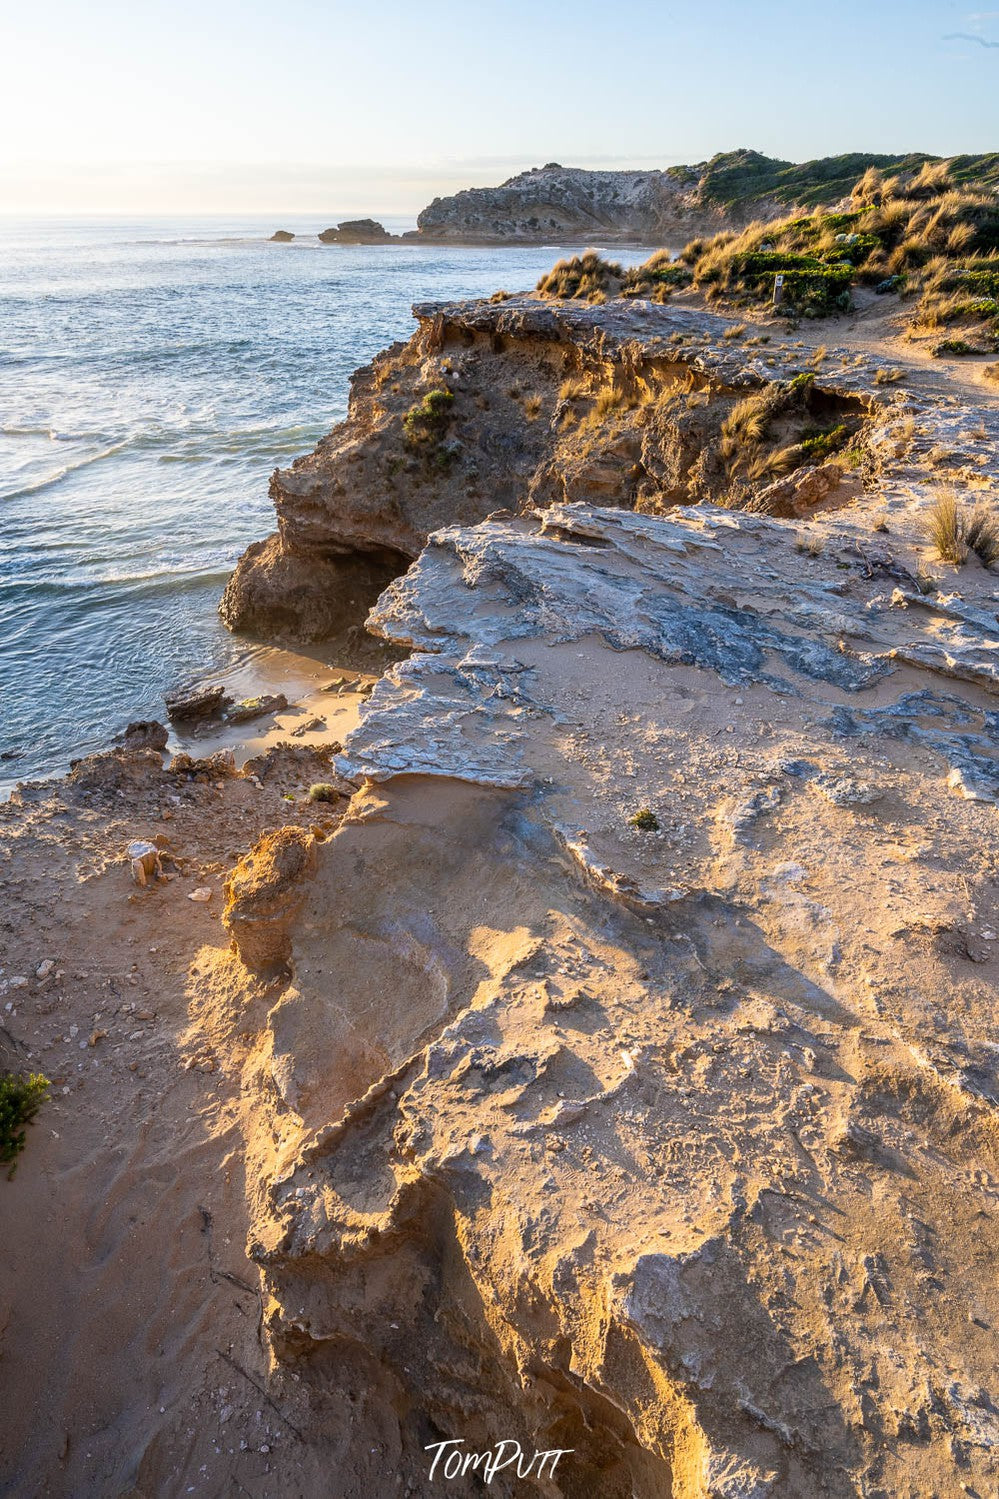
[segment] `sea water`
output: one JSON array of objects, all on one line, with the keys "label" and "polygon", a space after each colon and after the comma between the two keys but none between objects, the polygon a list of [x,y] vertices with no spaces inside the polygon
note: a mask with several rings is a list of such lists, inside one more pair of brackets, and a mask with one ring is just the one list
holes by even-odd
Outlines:
[{"label": "sea water", "polygon": [[[325,218],[0,221],[0,755],[0,784],[65,770],[70,758],[106,746],[129,719],[163,716],[163,692],[186,681],[233,672],[258,648],[224,630],[216,610],[228,574],[245,545],[274,529],[267,488],[270,472],[306,451],[345,414],[349,374],[386,345],[411,335],[413,302],[474,297],[529,288],[565,249],[320,245],[316,232],[338,218]],[[268,242],[278,226],[297,234],[291,246]],[[408,221],[384,219],[390,229],[412,227]]]}]

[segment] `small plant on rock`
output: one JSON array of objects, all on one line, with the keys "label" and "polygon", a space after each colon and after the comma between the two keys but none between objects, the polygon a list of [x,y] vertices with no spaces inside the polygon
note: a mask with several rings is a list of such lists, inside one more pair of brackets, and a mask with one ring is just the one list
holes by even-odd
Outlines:
[{"label": "small plant on rock", "polygon": [[939,492],[929,513],[927,521],[927,533],[941,559],[961,566],[968,558],[968,548],[963,537],[960,511],[956,493],[952,487],[943,487]]},{"label": "small plant on rock", "polygon": [[628,824],[638,830],[654,832],[659,831],[660,824],[657,818],[650,808],[642,807],[628,819]]},{"label": "small plant on rock", "polygon": [[17,1159],[26,1142],[26,1131],[47,1096],[48,1080],[40,1074],[26,1074],[0,1073],[0,1165],[9,1166],[8,1177],[13,1177],[16,1169]]},{"label": "small plant on rock", "polygon": [[405,440],[411,447],[424,448],[439,442],[446,428],[451,415],[454,399],[453,392],[442,387],[427,391],[422,400],[411,407],[403,421]]},{"label": "small plant on rock", "polygon": [[978,505],[967,519],[964,529],[964,539],[972,551],[977,555],[984,566],[991,567],[999,560],[999,516],[985,505]]},{"label": "small plant on rock", "polygon": [[327,803],[339,800],[341,794],[334,785],[327,783],[315,783],[308,788],[307,801],[314,803]]}]

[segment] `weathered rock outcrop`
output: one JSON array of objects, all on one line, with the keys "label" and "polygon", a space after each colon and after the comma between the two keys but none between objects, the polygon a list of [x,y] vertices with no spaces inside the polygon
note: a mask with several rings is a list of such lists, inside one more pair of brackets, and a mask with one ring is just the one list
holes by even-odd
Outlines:
[{"label": "weathered rock outcrop", "polygon": [[[870,166],[903,177],[917,171],[923,162],[940,160],[917,153],[901,156],[852,153],[798,164],[742,149],[717,155],[707,162],[658,170],[587,170],[552,163],[523,172],[494,188],[474,188],[435,200],[418,216],[418,238],[433,241],[502,243],[613,242],[647,243],[679,249],[692,238],[784,215],[796,207],[807,211],[820,204],[831,205],[848,196],[854,183]],[[948,166],[955,181],[993,188],[999,173],[996,155],[953,157]]]},{"label": "weathered rock outcrop", "polygon": [[387,232],[381,223],[370,218],[342,221],[335,227],[327,228],[319,233],[318,238],[324,244],[338,243],[363,245],[390,242],[399,238]]},{"label": "weathered rock outcrop", "polygon": [[991,1011],[999,964],[994,830],[999,797],[995,590],[984,572],[954,602],[886,584],[892,564],[837,518],[821,555],[802,555],[780,521],[702,506],[660,517],[558,504],[541,514],[443,530],[375,608],[370,625],[415,652],[380,683],[340,765],[367,784],[326,844],[292,933],[293,982],[270,1012],[272,1077],[312,1140],[277,1182],[252,1244],[268,1285],[271,1347],[318,1411],[335,1406],[345,1387],[379,1391],[386,1479],[429,1495],[427,1443],[454,1438],[472,1452],[514,1438],[527,1449],[572,1449],[553,1479],[497,1477],[497,1493],[726,1499],[990,1492],[995,1486],[997,1082]]},{"label": "weathered rock outcrop", "polygon": [[[725,340],[731,322],[695,307],[662,308],[642,300],[618,301],[601,307],[517,297],[500,301],[418,306],[418,331],[407,344],[394,346],[353,376],[348,417],[313,452],[271,478],[279,535],[248,549],[225,593],[221,613],[229,628],[318,640],[352,616],[352,598],[370,604],[380,587],[419,553],[429,533],[444,524],[472,524],[499,508],[518,510],[565,500],[597,501],[657,514],[679,503],[724,499],[744,470],[738,448],[725,445],[721,430],[740,398],[801,373],[803,356],[792,346],[742,349]],[[766,449],[785,460],[801,430],[836,426],[856,434],[858,457],[866,414],[883,402],[868,371],[846,366],[803,387],[800,401],[775,414]],[[857,492],[855,475],[831,497],[844,501]],[[826,499],[835,488],[828,470],[814,490]],[[431,423],[422,418],[426,401],[439,403]]]},{"label": "weathered rock outcrop", "polygon": [[268,835],[240,861],[228,879],[225,889],[226,900],[223,921],[244,964],[254,972],[266,972],[284,963],[291,954],[290,926],[305,897],[304,883],[314,874],[316,863],[314,835],[302,828],[286,827]]},{"label": "weathered rock outcrop", "polygon": [[551,243],[585,240],[682,245],[697,234],[716,233],[730,222],[722,206],[699,203],[697,193],[698,169],[615,171],[596,171],[549,164],[519,174],[495,188],[474,188],[435,200],[417,216],[420,238],[458,241]]}]

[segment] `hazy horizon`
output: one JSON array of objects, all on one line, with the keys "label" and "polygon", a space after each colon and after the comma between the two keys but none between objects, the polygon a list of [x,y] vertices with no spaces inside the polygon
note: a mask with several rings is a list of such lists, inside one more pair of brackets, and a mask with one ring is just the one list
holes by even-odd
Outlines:
[{"label": "hazy horizon", "polygon": [[418,10],[393,0],[370,12],[338,1],[289,0],[277,10],[259,0],[217,0],[207,8],[193,0],[151,0],[139,9],[120,0],[40,0],[5,19],[8,73],[0,100],[0,212],[49,216],[230,213],[311,214],[415,213],[435,196],[487,184],[553,159],[566,165],[642,168],[700,161],[742,145],[795,161],[853,150],[948,155],[999,148],[999,12],[970,11],[946,0],[890,0],[877,7],[845,0],[831,13],[778,0],[761,8],[717,0],[696,11],[639,0],[622,0],[610,17],[594,0],[578,0],[570,12],[540,12],[525,0],[458,8],[451,0],[425,0]]}]

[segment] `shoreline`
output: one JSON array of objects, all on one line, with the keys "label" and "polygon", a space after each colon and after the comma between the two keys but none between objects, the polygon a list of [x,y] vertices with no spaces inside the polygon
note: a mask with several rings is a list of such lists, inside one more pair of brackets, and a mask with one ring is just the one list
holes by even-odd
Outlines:
[{"label": "shoreline", "polygon": [[[336,654],[336,641],[330,642],[334,649],[316,656],[279,646],[261,646],[255,654],[227,671],[191,678],[192,691],[222,683],[237,702],[248,698],[282,693],[288,698],[288,707],[240,724],[210,720],[199,729],[170,723],[164,707],[159,719],[170,733],[163,761],[167,767],[178,753],[200,758],[231,749],[238,770],[249,759],[285,742],[316,749],[341,738],[358,724],[359,710],[380,673],[350,665],[329,664],[325,657]],[[9,803],[20,786],[57,786],[80,760],[121,749],[124,727],[99,747],[68,755],[65,765],[45,775],[0,775],[0,806]],[[339,691],[327,690],[330,684],[339,680],[345,684]],[[306,728],[314,720],[322,720],[322,725]]]},{"label": "shoreline", "polygon": [[[285,694],[289,707],[241,724],[208,721],[201,730],[185,731],[171,723],[167,753],[206,757],[223,750],[232,750],[237,768],[241,768],[247,760],[287,740],[306,747],[318,747],[340,739],[357,725],[360,706],[367,696],[368,685],[376,682],[378,674],[327,664],[321,659],[279,647],[272,647],[228,674],[195,681],[197,688],[223,682],[237,701],[267,694]],[[340,680],[345,686],[333,692],[330,685]]]}]

